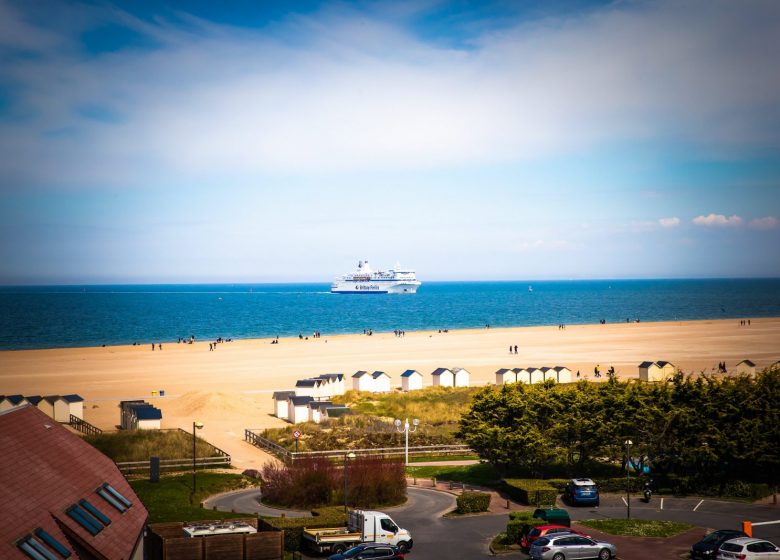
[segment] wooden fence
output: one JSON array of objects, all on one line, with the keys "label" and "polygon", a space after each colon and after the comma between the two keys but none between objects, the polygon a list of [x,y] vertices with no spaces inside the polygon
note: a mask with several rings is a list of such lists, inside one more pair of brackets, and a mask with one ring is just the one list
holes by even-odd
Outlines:
[{"label": "wooden fence", "polygon": [[[406,451],[406,447],[393,447],[358,449],[349,449],[297,452],[293,452],[259,435],[260,429],[245,429],[245,441],[268,451],[284,462],[289,464],[301,459],[315,457],[342,458],[349,453],[353,453],[358,456],[370,456],[403,457]],[[455,444],[451,445],[412,446],[408,447],[409,457],[415,457],[436,455],[467,454],[474,453],[468,445]]]},{"label": "wooden fence", "polygon": [[88,435],[101,435],[104,431],[95,426],[72,414],[70,414],[69,421],[69,425],[78,431],[79,431]]},{"label": "wooden fence", "polygon": [[[226,467],[230,466],[231,460],[231,456],[225,455],[197,458],[195,462],[197,468],[205,468]],[[173,469],[191,468],[193,464],[192,458],[188,459],[160,459],[160,470]],[[120,462],[115,463],[122,473],[139,470],[150,470],[150,460],[144,461]]]}]

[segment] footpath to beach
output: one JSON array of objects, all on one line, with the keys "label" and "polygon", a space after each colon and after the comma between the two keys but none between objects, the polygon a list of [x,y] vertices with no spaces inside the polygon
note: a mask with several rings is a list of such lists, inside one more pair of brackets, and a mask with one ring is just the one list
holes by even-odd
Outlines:
[{"label": "footpath to beach", "polygon": [[[385,333],[328,336],[307,339],[286,338],[273,345],[270,339],[239,340],[216,345],[216,350],[209,352],[209,340],[191,344],[163,343],[162,350],[151,351],[151,340],[137,346],[125,346],[7,351],[0,352],[0,394],[48,395],[77,393],[85,398],[85,420],[104,429],[113,429],[119,422],[119,400],[138,398],[146,399],[163,411],[163,427],[190,429],[194,420],[205,423],[201,435],[232,455],[239,468],[257,468],[271,457],[243,441],[244,429],[280,426],[284,423],[272,416],[271,392],[293,388],[297,379],[332,372],[344,372],[348,377],[357,370],[383,370],[391,376],[393,386],[400,386],[400,373],[407,369],[418,369],[430,385],[430,372],[438,367],[464,367],[470,371],[472,385],[493,383],[495,370],[504,367],[534,367],[563,365],[593,381],[592,370],[598,363],[603,371],[614,365],[620,378],[637,378],[637,364],[646,360],[668,360],[686,372],[710,371],[724,360],[730,368],[746,357],[762,368],[780,359],[780,318],[751,319],[751,326],[740,326],[740,319],[651,323],[558,326],[422,332],[407,332],[404,338]],[[507,350],[517,344],[517,355]],[[162,389],[165,397],[151,396]]]}]

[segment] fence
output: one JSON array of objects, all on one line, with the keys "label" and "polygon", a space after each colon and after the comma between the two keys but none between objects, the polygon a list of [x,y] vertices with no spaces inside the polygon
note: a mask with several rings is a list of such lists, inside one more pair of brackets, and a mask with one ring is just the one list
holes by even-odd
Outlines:
[{"label": "fence", "polygon": [[[204,468],[225,467],[230,466],[231,458],[228,454],[219,456],[196,458],[196,467]],[[193,463],[192,459],[160,459],[160,469],[192,468]],[[115,463],[121,472],[125,473],[136,470],[150,470],[150,460],[144,461],[122,462]]]},{"label": "fence", "polygon": [[79,431],[88,435],[100,435],[104,432],[95,426],[72,414],[71,413],[69,419],[69,423],[75,430]]},{"label": "fence", "polygon": [[[394,447],[359,449],[350,449],[298,452],[292,452],[281,446],[259,435],[257,429],[245,429],[245,441],[268,451],[286,463],[292,463],[297,460],[315,457],[342,458],[349,453],[353,453],[358,456],[375,456],[379,455],[387,457],[404,456],[406,447]],[[415,456],[461,454],[469,454],[473,452],[468,445],[433,445],[431,446],[412,446],[408,448],[409,456]]]}]

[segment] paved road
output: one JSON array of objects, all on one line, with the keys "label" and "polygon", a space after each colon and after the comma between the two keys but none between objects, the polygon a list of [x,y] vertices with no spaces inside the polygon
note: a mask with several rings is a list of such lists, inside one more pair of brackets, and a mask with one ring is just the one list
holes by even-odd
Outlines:
[{"label": "paved road", "polygon": [[241,490],[224,494],[210,498],[204,501],[204,507],[208,509],[215,508],[220,511],[233,511],[243,513],[259,514],[270,517],[279,517],[284,513],[286,517],[312,517],[309,511],[284,510],[271,508],[260,503],[261,491],[258,489]]}]

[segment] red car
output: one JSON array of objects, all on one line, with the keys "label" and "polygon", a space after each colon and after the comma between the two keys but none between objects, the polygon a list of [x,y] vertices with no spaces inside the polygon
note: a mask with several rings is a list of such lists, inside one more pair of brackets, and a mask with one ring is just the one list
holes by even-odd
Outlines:
[{"label": "red car", "polygon": [[566,526],[551,524],[546,525],[541,525],[531,528],[529,532],[521,537],[520,544],[523,550],[528,550],[533,542],[540,537],[557,535],[563,533],[572,533],[587,537],[590,536]]}]

